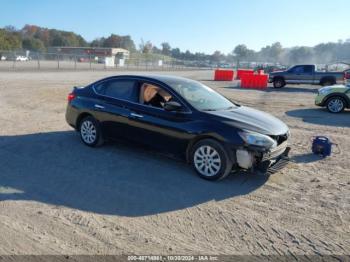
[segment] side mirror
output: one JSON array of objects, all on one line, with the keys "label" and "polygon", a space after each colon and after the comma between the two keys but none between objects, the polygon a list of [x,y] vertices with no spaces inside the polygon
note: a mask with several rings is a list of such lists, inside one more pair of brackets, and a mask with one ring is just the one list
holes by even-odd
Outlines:
[{"label": "side mirror", "polygon": [[168,111],[177,111],[177,112],[182,110],[182,108],[183,108],[181,104],[175,101],[167,101],[169,102],[165,102],[164,107],[165,110]]}]

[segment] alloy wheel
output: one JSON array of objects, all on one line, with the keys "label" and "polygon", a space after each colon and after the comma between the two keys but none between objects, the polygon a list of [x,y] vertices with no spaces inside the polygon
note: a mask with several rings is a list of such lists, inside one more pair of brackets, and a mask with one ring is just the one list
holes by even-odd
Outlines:
[{"label": "alloy wheel", "polygon": [[194,163],[196,168],[198,172],[204,176],[205,176],[209,177],[214,176],[220,171],[221,165],[221,161],[219,153],[212,147],[207,145],[203,145],[196,150],[194,154]]},{"label": "alloy wheel", "polygon": [[282,88],[284,85],[284,81],[280,79],[277,79],[276,81],[275,79],[273,83],[275,88]]},{"label": "alloy wheel", "polygon": [[97,133],[96,128],[92,122],[88,120],[87,120],[83,122],[80,129],[81,136],[84,142],[88,144],[90,144],[94,143],[97,137]]},{"label": "alloy wheel", "polygon": [[328,108],[331,112],[336,113],[340,112],[340,110],[341,112],[344,106],[344,104],[342,100],[338,98],[334,98],[330,100],[328,104]]}]

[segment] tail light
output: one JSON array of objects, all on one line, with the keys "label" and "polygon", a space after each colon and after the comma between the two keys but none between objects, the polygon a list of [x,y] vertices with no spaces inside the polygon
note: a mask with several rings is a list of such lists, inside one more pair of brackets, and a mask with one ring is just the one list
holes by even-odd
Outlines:
[{"label": "tail light", "polygon": [[67,99],[68,101],[69,104],[74,98],[75,100],[76,95],[74,93],[70,93],[70,95],[69,93]]},{"label": "tail light", "polygon": [[349,80],[350,78],[350,72],[345,72],[344,76],[345,78],[345,79]]}]

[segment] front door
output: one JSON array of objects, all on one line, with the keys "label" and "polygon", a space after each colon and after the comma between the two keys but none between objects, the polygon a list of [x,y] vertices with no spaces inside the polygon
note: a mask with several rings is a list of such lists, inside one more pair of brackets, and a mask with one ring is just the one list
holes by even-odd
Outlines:
[{"label": "front door", "polygon": [[310,66],[306,65],[302,65],[300,66],[296,66],[292,68],[289,74],[287,74],[285,79],[287,83],[291,83],[291,84],[295,83],[306,84],[312,84],[313,82],[313,68],[310,64]]},{"label": "front door", "polygon": [[[192,113],[184,106],[182,112],[174,112],[166,111],[162,106],[165,102],[170,100],[180,102],[171,92],[170,90],[166,90],[162,87],[151,84],[145,87],[145,83],[140,83],[140,92],[139,103],[134,103],[129,105],[130,114],[129,121],[131,128],[129,135],[131,135],[134,140],[158,149],[169,152],[178,153],[185,152],[188,142],[193,138],[193,134],[189,132],[192,121]],[[156,87],[156,94],[152,93],[149,88],[153,88]]]}]

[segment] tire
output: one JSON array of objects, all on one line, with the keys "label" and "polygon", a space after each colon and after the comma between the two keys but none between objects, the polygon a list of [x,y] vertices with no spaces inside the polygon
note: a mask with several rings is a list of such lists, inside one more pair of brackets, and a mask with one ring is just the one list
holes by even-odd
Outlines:
[{"label": "tire", "polygon": [[327,100],[325,105],[326,105],[328,111],[332,113],[339,113],[343,111],[346,105],[346,103],[344,99],[342,97],[338,96],[335,96],[331,97]]},{"label": "tire", "polygon": [[322,80],[321,83],[322,86],[331,86],[335,84],[335,81],[331,79],[324,79],[326,80]]},{"label": "tire", "polygon": [[193,167],[199,176],[204,179],[209,180],[220,180],[224,178],[229,175],[232,169],[233,162],[230,158],[228,153],[222,144],[212,139],[203,139],[198,142],[192,147],[191,154],[191,162]]},{"label": "tire", "polygon": [[273,87],[276,88],[281,88],[285,86],[286,84],[284,80],[285,79],[279,78],[277,78],[273,80]]},{"label": "tire", "polygon": [[87,116],[80,121],[79,126],[79,131],[82,142],[86,145],[92,147],[96,147],[101,146],[104,142],[104,141],[99,123],[96,119],[91,116]]}]

